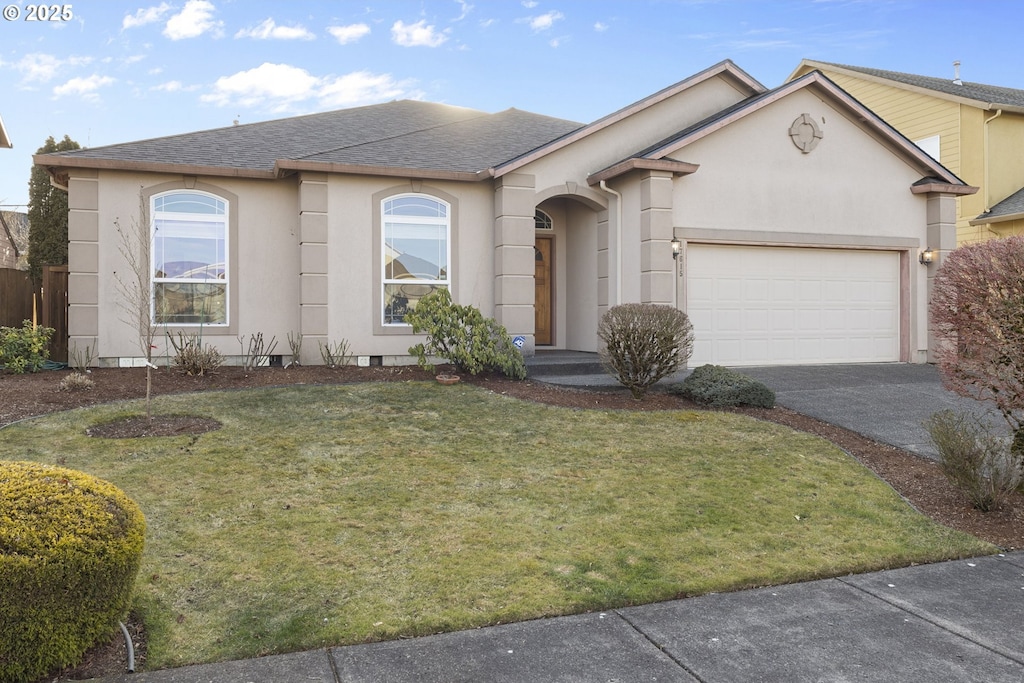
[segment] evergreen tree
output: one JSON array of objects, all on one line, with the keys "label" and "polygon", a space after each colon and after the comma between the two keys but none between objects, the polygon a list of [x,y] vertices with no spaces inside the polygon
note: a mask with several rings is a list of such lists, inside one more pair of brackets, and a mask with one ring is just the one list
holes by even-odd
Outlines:
[{"label": "evergreen tree", "polygon": [[[29,272],[34,280],[40,281],[43,265],[61,265],[67,263],[68,245],[68,197],[66,192],[52,186],[47,169],[37,165],[32,170],[29,185],[29,248],[28,252]],[[47,139],[43,147],[37,149],[38,154],[67,151],[80,149],[80,145],[65,135],[62,141],[56,142],[52,136]]]}]

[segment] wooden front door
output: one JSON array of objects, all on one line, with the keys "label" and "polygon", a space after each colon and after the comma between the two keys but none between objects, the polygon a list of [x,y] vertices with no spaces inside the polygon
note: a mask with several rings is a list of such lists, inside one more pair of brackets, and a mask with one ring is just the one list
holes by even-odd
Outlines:
[{"label": "wooden front door", "polygon": [[551,277],[552,273],[552,253],[553,237],[537,237],[535,241],[535,344],[540,345],[552,345],[552,307],[551,303],[552,293]]}]

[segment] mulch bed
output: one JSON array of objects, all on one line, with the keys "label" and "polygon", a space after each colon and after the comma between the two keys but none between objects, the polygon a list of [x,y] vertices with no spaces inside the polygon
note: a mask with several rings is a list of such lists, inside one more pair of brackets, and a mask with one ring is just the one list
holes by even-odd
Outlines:
[{"label": "mulch bed", "polygon": [[[906,451],[871,440],[852,432],[777,406],[773,409],[734,409],[740,413],[818,435],[838,445],[887,482],[916,509],[940,523],[984,539],[1005,550],[1024,549],[1024,497],[1015,494],[1001,511],[983,513],[973,508],[959,492],[947,482],[936,463]],[[146,396],[145,369],[94,369],[90,375],[95,385],[89,390],[59,391],[60,381],[69,371],[44,372],[27,375],[0,374],[0,426],[26,418],[62,410]],[[164,369],[153,371],[153,395],[301,384],[317,385],[373,381],[406,381],[431,380],[433,376],[415,367],[315,367],[261,368],[249,372],[237,367],[220,368],[208,376],[192,377]],[[662,391],[654,391],[641,401],[634,400],[626,390],[617,388],[593,390],[560,387],[529,380],[518,382],[494,375],[461,378],[496,393],[530,401],[578,409],[651,410],[703,410],[701,406]],[[96,437],[119,438],[147,435],[200,433],[220,427],[215,421],[199,416],[169,416],[154,425],[143,418],[95,427],[89,433]],[[124,645],[120,632],[112,642],[91,651],[82,665],[47,677],[46,681],[83,679],[124,672]],[[141,624],[128,624],[137,633],[144,653]]]}]

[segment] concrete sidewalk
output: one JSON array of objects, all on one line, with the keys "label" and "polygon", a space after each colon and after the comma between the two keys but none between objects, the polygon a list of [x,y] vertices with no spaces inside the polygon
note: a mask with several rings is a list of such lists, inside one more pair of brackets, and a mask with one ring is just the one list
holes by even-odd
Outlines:
[{"label": "concrete sidewalk", "polygon": [[404,682],[665,681],[713,683],[859,681],[1020,683],[1024,678],[1024,552],[700,597],[605,612],[547,619],[413,639],[337,648],[108,678],[101,680],[137,683]]}]

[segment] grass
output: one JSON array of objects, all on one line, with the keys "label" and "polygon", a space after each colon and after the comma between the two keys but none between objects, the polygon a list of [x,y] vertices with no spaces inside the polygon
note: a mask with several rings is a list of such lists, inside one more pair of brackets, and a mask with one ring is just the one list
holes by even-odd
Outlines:
[{"label": "grass", "polygon": [[224,428],[196,437],[108,440],[85,437],[85,428],[141,411],[140,402],[76,410],[20,423],[0,431],[0,458],[64,464],[114,482],[140,504],[148,518],[147,547],[137,586],[137,603],[149,630],[149,669],[423,634],[848,573],[993,552],[992,546],[934,523],[910,508],[886,484],[828,442],[784,427],[728,413],[581,411],[537,405],[494,395],[472,386],[443,387],[433,383],[385,383],[343,386],[282,388],[156,398],[155,412],[199,414],[220,420]]}]

